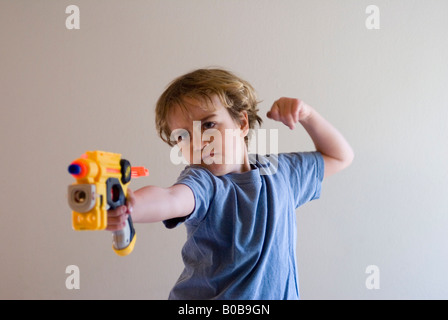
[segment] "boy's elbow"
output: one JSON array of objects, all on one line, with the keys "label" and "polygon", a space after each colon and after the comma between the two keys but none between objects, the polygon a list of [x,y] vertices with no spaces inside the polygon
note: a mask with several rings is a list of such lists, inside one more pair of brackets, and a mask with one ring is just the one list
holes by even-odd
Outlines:
[{"label": "boy's elbow", "polygon": [[325,170],[324,171],[324,177],[327,177],[339,172],[345,169],[351,165],[354,159],[354,153],[352,149],[351,149],[345,153],[342,157],[338,158],[331,157],[329,156],[323,155],[324,161]]},{"label": "boy's elbow", "polygon": [[168,202],[171,208],[170,210],[171,218],[184,217],[192,213],[195,207],[195,201],[193,192],[188,186],[181,184],[177,184],[179,185],[174,185],[167,189],[168,191],[169,198]]},{"label": "boy's elbow", "polygon": [[353,149],[350,148],[350,149],[343,162],[344,164],[344,169],[348,167],[353,163],[355,155]]},{"label": "boy's elbow", "polygon": [[344,156],[341,160],[340,165],[340,171],[345,169],[347,168],[353,163],[354,159],[354,153],[352,148],[349,148],[349,150],[347,150],[345,155]]}]

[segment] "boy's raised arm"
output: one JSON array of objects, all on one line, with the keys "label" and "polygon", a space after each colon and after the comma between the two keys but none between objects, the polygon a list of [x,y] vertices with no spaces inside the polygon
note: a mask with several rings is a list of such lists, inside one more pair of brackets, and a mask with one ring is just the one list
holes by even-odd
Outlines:
[{"label": "boy's raised arm", "polygon": [[324,177],[327,177],[344,169],[352,163],[354,157],[354,153],[351,147],[339,131],[318,113],[313,108],[309,117],[300,122],[310,136],[313,141],[317,151],[321,152],[323,156],[325,166]]},{"label": "boy's raised arm", "polygon": [[267,116],[274,120],[281,121],[291,129],[295,128],[295,123],[300,122],[310,136],[313,141],[317,151],[321,152],[323,156],[325,166],[324,177],[327,177],[342,170],[350,165],[354,157],[354,153],[350,145],[338,130],[326,120],[314,109],[299,99],[285,98],[281,98],[275,102]]}]

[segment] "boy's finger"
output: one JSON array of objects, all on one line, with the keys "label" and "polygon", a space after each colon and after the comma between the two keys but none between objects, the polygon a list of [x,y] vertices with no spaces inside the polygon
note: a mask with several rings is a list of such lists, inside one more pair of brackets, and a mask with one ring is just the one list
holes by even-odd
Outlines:
[{"label": "boy's finger", "polygon": [[121,224],[113,225],[108,225],[106,229],[108,231],[117,231],[121,230],[125,227],[125,223]]},{"label": "boy's finger", "polygon": [[126,205],[127,209],[126,213],[128,213],[128,214],[132,213],[134,205],[135,205],[135,197],[133,191],[130,189],[128,189],[128,192],[126,200]]},{"label": "boy's finger", "polygon": [[127,210],[126,206],[121,206],[113,210],[108,210],[108,217],[117,217],[125,213]]},{"label": "boy's finger", "polygon": [[[117,216],[108,216],[107,225],[106,230],[111,231],[115,231],[123,229],[126,223],[127,217],[123,213]],[[120,210],[116,209],[118,210],[111,210],[120,212]],[[119,207],[122,208],[126,208],[124,207]]]},{"label": "boy's finger", "polygon": [[293,105],[292,110],[292,114],[294,119],[294,123],[297,123],[299,121],[300,105],[299,101],[295,101],[295,103]]},{"label": "boy's finger", "polygon": [[123,223],[127,220],[127,217],[125,215],[121,215],[117,217],[108,217],[108,224],[113,225],[119,225]]},{"label": "boy's finger", "polygon": [[279,120],[279,108],[277,104],[274,104],[271,109],[267,114],[267,117],[274,120]]},{"label": "boy's finger", "polygon": [[287,125],[292,131],[295,127],[295,123],[294,119],[292,115],[288,115],[285,122],[284,121],[285,125]]}]

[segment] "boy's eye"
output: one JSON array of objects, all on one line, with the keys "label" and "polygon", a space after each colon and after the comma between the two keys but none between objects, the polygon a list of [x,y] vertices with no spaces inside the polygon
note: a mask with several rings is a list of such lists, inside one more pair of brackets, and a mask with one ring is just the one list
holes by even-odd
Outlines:
[{"label": "boy's eye", "polygon": [[203,125],[204,129],[210,129],[214,128],[216,124],[213,122],[205,122]]}]

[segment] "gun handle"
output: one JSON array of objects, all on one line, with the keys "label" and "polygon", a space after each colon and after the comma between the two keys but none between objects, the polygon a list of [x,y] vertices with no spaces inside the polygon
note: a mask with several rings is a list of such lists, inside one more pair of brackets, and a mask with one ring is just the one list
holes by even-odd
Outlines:
[{"label": "gun handle", "polygon": [[127,219],[125,227],[121,230],[113,232],[113,249],[117,255],[122,256],[126,256],[132,252],[134,248],[136,240],[136,235],[134,227],[132,222],[131,215],[128,215],[128,219]]}]

